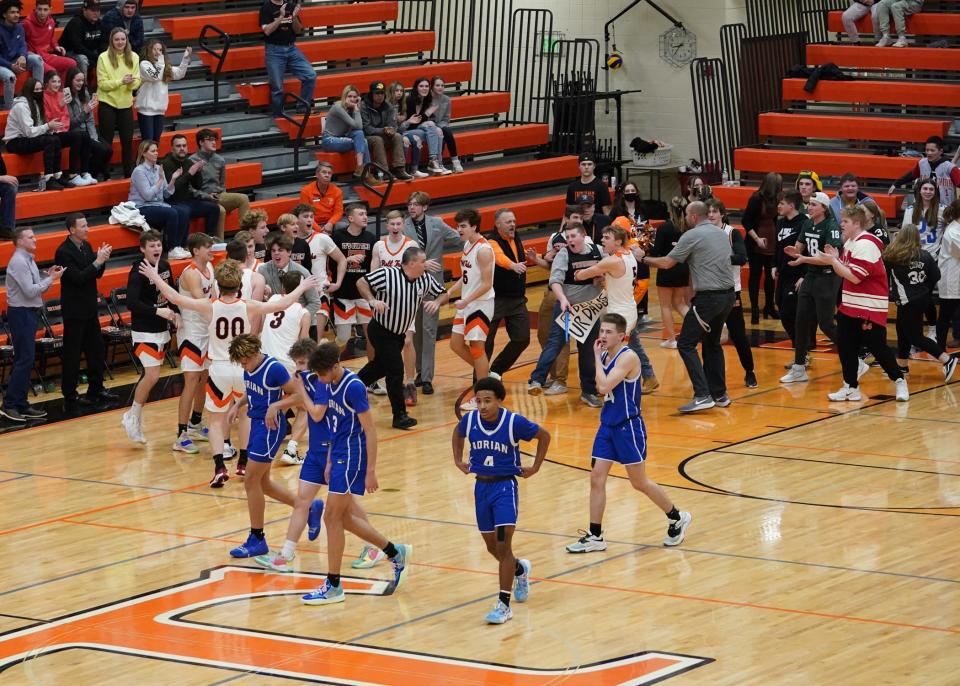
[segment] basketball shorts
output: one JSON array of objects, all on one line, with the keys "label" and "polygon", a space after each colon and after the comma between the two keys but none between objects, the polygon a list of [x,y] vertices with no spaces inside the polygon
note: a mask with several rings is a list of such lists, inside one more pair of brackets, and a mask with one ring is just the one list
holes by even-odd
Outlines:
[{"label": "basketball shorts", "polygon": [[642,417],[634,417],[617,426],[600,425],[593,444],[592,455],[593,459],[615,462],[625,465],[639,464],[646,460],[647,447],[645,426]]},{"label": "basketball shorts", "polygon": [[325,472],[328,460],[329,448],[329,444],[324,444],[322,449],[316,450],[311,447],[306,454],[299,475],[299,480],[318,485],[326,485]]},{"label": "basketball shorts", "polygon": [[492,482],[475,481],[475,506],[477,525],[480,533],[492,533],[500,526],[516,526],[518,518],[518,507],[519,503],[517,483],[515,479],[509,479],[504,481]]},{"label": "basketball shorts", "polygon": [[366,324],[370,322],[372,318],[372,310],[368,302],[364,299],[343,299],[333,298],[333,305],[334,321],[335,325]]},{"label": "basketball shorts", "polygon": [[219,413],[227,412],[231,401],[240,399],[245,393],[243,370],[239,365],[226,361],[211,361],[206,387],[205,409],[210,412]]},{"label": "basketball shorts", "polygon": [[453,321],[452,333],[462,335],[465,341],[483,341],[487,339],[494,310],[494,299],[483,300],[483,301],[471,303],[463,309],[458,311]]},{"label": "basketball shorts", "polygon": [[286,418],[281,414],[277,429],[271,429],[266,426],[264,419],[260,418],[251,418],[250,431],[247,446],[248,459],[255,462],[270,463],[276,457],[286,433]]},{"label": "basketball shorts", "polygon": [[331,315],[332,311],[332,301],[331,297],[324,294],[320,295],[321,303],[320,308],[317,314],[325,316],[329,319]]},{"label": "basketball shorts", "polygon": [[159,367],[163,362],[167,345],[171,339],[169,332],[144,332],[132,331],[132,342],[134,349],[134,354],[144,368]]},{"label": "basketball shorts", "polygon": [[353,452],[337,451],[331,450],[329,457],[331,464],[328,492],[332,494],[350,494],[358,496],[363,496],[365,492],[365,480],[367,467],[366,450],[365,445],[360,454]]},{"label": "basketball shorts", "polygon": [[201,372],[207,370],[210,366],[210,361],[207,356],[208,344],[208,336],[189,336],[182,333],[178,333],[178,338],[179,342],[178,353],[181,370],[184,372]]}]

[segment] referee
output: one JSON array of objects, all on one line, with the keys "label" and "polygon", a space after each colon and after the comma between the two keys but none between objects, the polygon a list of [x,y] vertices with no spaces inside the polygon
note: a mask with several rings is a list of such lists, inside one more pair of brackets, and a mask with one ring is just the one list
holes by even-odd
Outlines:
[{"label": "referee", "polygon": [[[392,427],[399,429],[410,429],[418,422],[407,414],[403,396],[403,377],[404,369],[402,356],[405,334],[412,324],[422,302],[425,314],[432,315],[449,300],[449,295],[433,276],[426,274],[426,255],[420,247],[410,247],[403,253],[401,267],[379,268],[358,280],[357,287],[361,297],[367,300],[374,312],[367,334],[374,351],[373,358],[357,373],[366,387],[385,377],[393,417]],[[426,295],[437,299],[424,301]]]}]

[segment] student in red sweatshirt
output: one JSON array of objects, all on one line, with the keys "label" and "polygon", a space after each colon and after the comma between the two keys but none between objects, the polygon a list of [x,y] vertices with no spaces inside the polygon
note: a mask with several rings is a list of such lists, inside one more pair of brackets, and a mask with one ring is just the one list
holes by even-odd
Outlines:
[{"label": "student in red sweatshirt", "polygon": [[58,72],[62,81],[66,82],[66,75],[68,70],[77,66],[75,60],[67,56],[64,48],[58,45],[55,32],[57,22],[50,16],[51,8],[51,0],[37,0],[34,11],[28,15],[22,22],[29,51],[39,56],[44,62],[44,73],[52,70]]}]

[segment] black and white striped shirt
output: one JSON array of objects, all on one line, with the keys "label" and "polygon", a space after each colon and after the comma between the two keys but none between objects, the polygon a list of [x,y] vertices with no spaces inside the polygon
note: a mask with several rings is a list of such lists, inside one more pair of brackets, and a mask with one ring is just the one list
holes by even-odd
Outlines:
[{"label": "black and white striped shirt", "polygon": [[414,320],[418,308],[426,295],[439,296],[446,291],[430,274],[425,273],[416,280],[410,280],[403,271],[402,267],[384,267],[363,276],[376,298],[385,302],[388,306],[385,313],[374,312],[373,319],[386,329],[398,335],[404,335]]}]

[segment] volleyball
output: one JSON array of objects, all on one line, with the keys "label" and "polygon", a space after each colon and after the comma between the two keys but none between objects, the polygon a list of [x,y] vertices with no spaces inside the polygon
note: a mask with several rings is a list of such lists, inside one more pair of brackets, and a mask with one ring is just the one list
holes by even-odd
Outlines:
[{"label": "volleyball", "polygon": [[608,68],[612,70],[616,70],[622,67],[623,63],[623,56],[616,51],[608,56],[606,63]]}]

